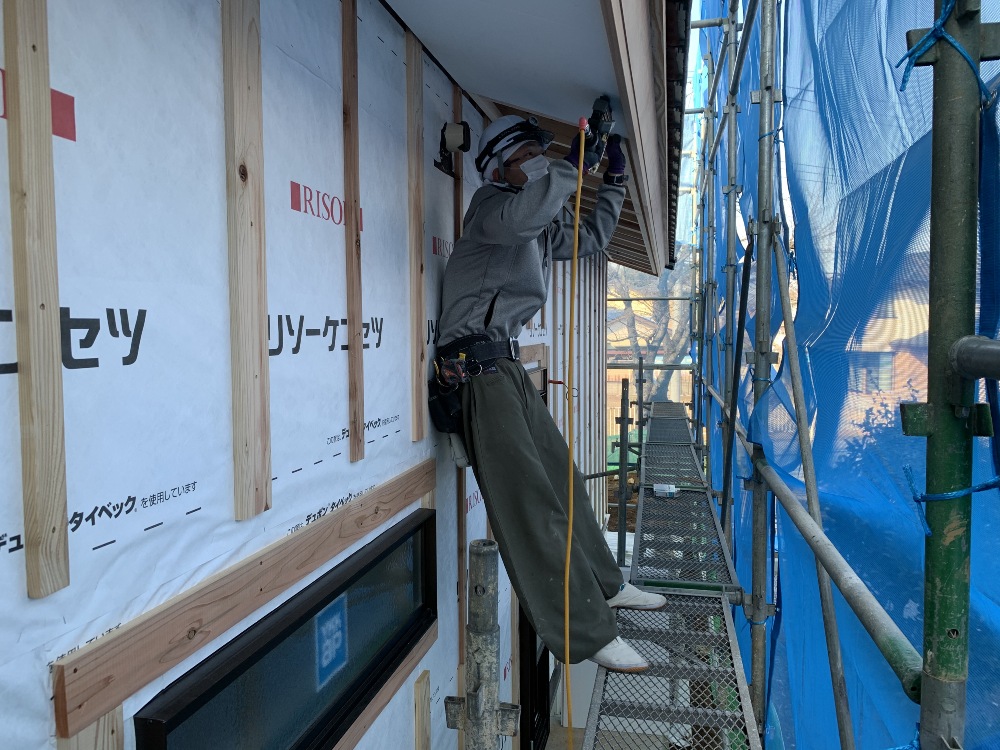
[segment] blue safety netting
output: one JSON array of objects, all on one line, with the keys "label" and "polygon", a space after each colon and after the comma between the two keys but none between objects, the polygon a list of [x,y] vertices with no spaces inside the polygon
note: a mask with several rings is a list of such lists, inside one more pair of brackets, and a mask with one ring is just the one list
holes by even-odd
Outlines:
[{"label": "blue safety netting", "polygon": [[[922,650],[924,532],[903,468],[909,465],[923,490],[926,440],[901,434],[898,404],[926,400],[932,84],[931,68],[917,68],[900,92],[907,31],[933,24],[934,8],[931,0],[800,0],[779,3],[778,84],[784,101],[775,108],[775,130],[762,141],[777,157],[773,193],[783,227],[777,242],[793,269],[792,296],[826,533],[918,650]],[[779,506],[768,509],[773,565],[770,601],[778,602],[778,613],[768,621],[767,747],[832,750],[839,746],[813,554]],[[992,549],[1000,521],[1000,494],[994,489],[973,499],[972,583],[966,749],[1000,748],[1000,557]],[[736,269],[726,269],[726,190],[728,167],[725,135],[714,163],[714,267],[705,270],[719,285],[713,309],[719,331],[712,344],[715,365],[705,376],[723,393],[726,271],[733,270],[738,285],[749,220],[756,215],[759,115],[750,93],[759,88],[760,23],[756,18],[738,95],[736,181],[739,186]],[[864,750],[903,746],[912,741],[919,713],[853,613],[834,589],[856,745]],[[771,331],[780,362],[767,374],[743,367],[739,392],[739,419],[790,487],[804,493],[789,374],[785,368],[781,308],[774,293]],[[997,339],[1000,324],[1000,122],[996,105],[983,113],[981,189],[981,243],[978,333]],[[741,480],[751,474],[750,462],[737,441],[734,481],[734,559],[741,584],[750,589],[751,499]],[[976,439],[973,482],[988,480],[1000,471],[992,440]],[[721,413],[714,406],[705,419],[712,433],[712,486],[721,487],[723,472]],[[709,53],[718,61],[723,35],[719,27],[702,30],[697,58]],[[737,609],[738,637],[750,677],[749,623]],[[729,0],[702,0],[701,18],[725,17]],[[755,291],[751,284],[745,353],[754,349]],[[1000,63],[983,63],[981,75],[990,91],[998,89]],[[1000,416],[995,382],[986,382],[978,395]],[[753,408],[753,378],[773,381],[764,399]],[[1000,21],[1000,0],[983,2],[983,22]],[[727,77],[722,80],[715,105],[718,123],[725,104]]]}]

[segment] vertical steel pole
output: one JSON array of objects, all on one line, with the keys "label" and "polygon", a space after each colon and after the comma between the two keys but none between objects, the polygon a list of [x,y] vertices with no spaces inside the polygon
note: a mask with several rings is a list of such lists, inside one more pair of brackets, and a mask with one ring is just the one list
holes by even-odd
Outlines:
[{"label": "vertical steel pole", "polygon": [[[773,358],[771,346],[771,255],[773,219],[773,141],[769,136],[774,128],[775,45],[776,29],[776,0],[761,0],[761,26],[758,161],[757,203],[758,209],[756,228],[759,249],[756,260],[755,365],[753,387],[755,407],[760,402],[768,384]],[[768,590],[767,564],[769,549],[767,488],[755,468],[753,486],[752,517],[753,536],[752,547],[751,699],[758,726],[763,732],[765,707],[766,641],[767,594]],[[755,443],[753,453],[754,460],[764,456],[762,447]]]},{"label": "vertical steel pole", "polygon": [[[775,243],[774,252],[786,340],[786,347],[792,383],[792,392],[809,513],[815,522],[822,528],[821,510],[800,366],[798,357],[797,338],[792,316],[787,263],[782,249]],[[830,575],[817,558],[816,565],[822,613],[830,666],[830,670],[840,741],[842,750],[853,750],[855,746],[850,708],[846,686]]]},{"label": "vertical steel pole", "polygon": [[[726,102],[727,122],[727,186],[726,190],[727,208],[726,247],[726,322],[724,391],[723,396],[728,401],[730,384],[734,367],[733,356],[733,347],[735,316],[734,309],[736,277],[736,267],[737,165],[737,115],[738,109],[735,92],[739,88],[735,83],[735,77],[741,73],[735,66],[737,49],[737,2],[731,2],[728,19],[729,27],[729,52],[727,62],[729,72],[730,84]],[[735,367],[739,367],[739,363],[735,363]]]},{"label": "vertical steel pole", "polygon": [[[704,366],[702,380],[714,385],[716,306],[715,229],[715,161],[709,156],[715,137],[715,101],[709,101],[706,105],[704,115],[707,127],[704,152],[706,160],[704,193],[706,205],[703,260],[705,268],[703,276],[703,339],[702,346]],[[703,387],[702,396],[704,401],[703,418],[705,461],[709,482],[711,486],[711,416],[713,412],[713,403],[707,389]],[[709,81],[714,79],[716,65],[710,52],[706,57]]]},{"label": "vertical steel pole", "polygon": [[[974,332],[977,238],[980,96],[977,81],[964,60],[951,44],[940,42],[934,47],[939,57],[934,66],[930,240],[930,299],[928,357],[928,399],[931,424],[927,445],[927,492],[938,493],[960,490],[971,486],[973,436],[970,415],[974,397],[973,381],[965,381],[949,366],[948,351],[957,339]],[[925,542],[924,631],[924,664],[919,745],[926,750],[944,750],[964,743],[968,649],[971,528],[971,495],[956,500],[927,503],[926,516],[932,534]],[[960,2],[944,27],[978,64],[980,57],[980,3]],[[943,0],[935,0],[935,15],[940,16]]]},{"label": "vertical steel pole", "polygon": [[466,671],[465,678],[467,694],[463,697],[448,696],[445,700],[446,722],[449,727],[464,732],[465,747],[469,750],[495,750],[498,746],[498,735],[513,736],[519,723],[520,707],[498,701],[499,665],[498,583],[498,547],[495,541],[482,539],[471,542],[469,546],[469,573]]},{"label": "vertical steel pole", "polygon": [[617,562],[620,568],[625,565],[627,520],[627,503],[631,494],[628,487],[629,431],[630,418],[629,413],[628,378],[623,378],[621,384],[622,391],[619,424],[619,481],[618,504],[618,535]]}]

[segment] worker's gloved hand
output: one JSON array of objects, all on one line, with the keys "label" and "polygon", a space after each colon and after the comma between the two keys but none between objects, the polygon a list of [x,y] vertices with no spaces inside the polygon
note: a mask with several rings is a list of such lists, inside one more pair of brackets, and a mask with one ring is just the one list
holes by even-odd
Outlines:
[{"label": "worker's gloved hand", "polygon": [[621,185],[628,180],[625,175],[626,163],[625,155],[621,146],[621,136],[616,134],[611,136],[608,140],[606,152],[608,157],[608,165],[604,175],[604,180],[605,184]]},{"label": "worker's gloved hand", "polygon": [[[584,171],[589,172],[599,165],[604,152],[604,142],[595,134],[591,133],[586,136],[584,143]],[[564,158],[575,166],[579,166],[579,140],[580,136],[578,131],[571,144],[569,152]]]}]

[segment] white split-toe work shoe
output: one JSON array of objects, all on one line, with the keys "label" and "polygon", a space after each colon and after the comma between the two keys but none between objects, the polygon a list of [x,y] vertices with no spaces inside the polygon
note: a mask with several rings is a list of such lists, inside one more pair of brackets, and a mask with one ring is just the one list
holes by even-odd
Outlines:
[{"label": "white split-toe work shoe", "polygon": [[628,583],[623,583],[618,593],[607,601],[609,607],[642,610],[658,610],[665,606],[666,598],[661,595],[643,591]]},{"label": "white split-toe work shoe", "polygon": [[620,637],[616,638],[593,655],[590,660],[610,671],[628,673],[637,673],[646,671],[649,667],[649,663],[636,650]]}]

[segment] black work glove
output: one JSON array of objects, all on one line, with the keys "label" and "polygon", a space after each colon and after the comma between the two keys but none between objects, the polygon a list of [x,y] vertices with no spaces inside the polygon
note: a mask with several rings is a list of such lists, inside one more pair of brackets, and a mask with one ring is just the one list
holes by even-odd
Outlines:
[{"label": "black work glove", "polygon": [[[604,141],[599,136],[588,129],[584,142],[584,171],[589,172],[595,169],[599,164],[604,152]],[[563,158],[575,166],[579,166],[579,141],[580,135],[578,131],[570,146],[569,153]]]},{"label": "black work glove", "polygon": [[608,165],[604,175],[604,180],[605,184],[622,185],[629,179],[625,176],[626,163],[625,155],[621,146],[621,136],[616,134],[611,136],[608,140],[607,147]]}]

